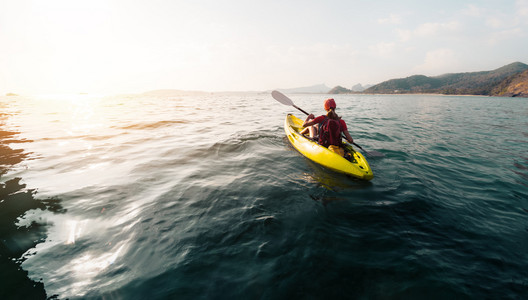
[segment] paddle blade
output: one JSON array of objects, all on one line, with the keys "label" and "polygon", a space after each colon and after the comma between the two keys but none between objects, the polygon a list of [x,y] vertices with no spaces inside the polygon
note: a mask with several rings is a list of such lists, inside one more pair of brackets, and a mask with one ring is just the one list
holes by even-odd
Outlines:
[{"label": "paddle blade", "polygon": [[293,104],[294,104],[292,100],[280,92],[275,90],[271,93],[273,98],[279,102],[285,105],[293,106]]}]

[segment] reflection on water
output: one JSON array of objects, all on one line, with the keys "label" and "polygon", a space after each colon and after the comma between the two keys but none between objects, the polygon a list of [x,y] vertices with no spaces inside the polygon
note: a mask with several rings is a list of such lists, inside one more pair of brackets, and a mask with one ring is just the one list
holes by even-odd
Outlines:
[{"label": "reflection on water", "polygon": [[66,244],[75,244],[75,240],[81,235],[83,227],[81,224],[80,226],[78,221],[71,221],[67,223],[70,228],[68,238],[66,242]]},{"label": "reflection on water", "polygon": [[22,178],[16,177],[3,182],[2,178],[9,170],[25,160],[30,155],[22,149],[13,149],[11,145],[20,145],[33,141],[18,138],[19,132],[5,130],[6,124],[15,112],[5,113],[10,110],[9,104],[2,101],[0,105],[0,227],[0,286],[0,298],[5,299],[17,298],[22,299],[44,299],[46,295],[43,284],[29,279],[27,272],[21,269],[20,265],[24,260],[23,254],[34,247],[46,238],[46,228],[36,219],[31,220],[31,210],[45,210],[57,213],[64,212],[58,199],[54,198],[39,200],[34,197],[36,191],[32,189],[27,189]]},{"label": "reflection on water", "polygon": [[321,186],[331,191],[350,190],[365,189],[373,184],[366,181],[357,179],[351,176],[340,174],[324,168],[317,164],[305,158],[306,164],[310,166],[310,171],[312,172],[304,173],[302,176],[306,181],[319,184]]},{"label": "reflection on water", "polygon": [[70,274],[67,280],[71,282],[71,284],[58,290],[60,294],[68,294],[74,296],[83,296],[90,288],[93,284],[95,279],[103,273],[111,265],[116,261],[124,247],[124,245],[118,245],[107,252],[99,253],[86,253],[72,260],[56,271],[58,277],[64,276],[61,274]]}]

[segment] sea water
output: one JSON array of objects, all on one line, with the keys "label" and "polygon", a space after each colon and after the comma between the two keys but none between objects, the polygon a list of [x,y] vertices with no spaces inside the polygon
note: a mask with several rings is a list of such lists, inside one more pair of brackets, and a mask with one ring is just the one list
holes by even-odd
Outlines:
[{"label": "sea water", "polygon": [[[305,117],[293,107],[281,105],[268,94],[226,94],[161,95],[9,97],[0,97],[1,194],[0,207],[0,298],[34,298],[191,299],[378,299],[525,298],[528,294],[528,99],[417,95],[335,95],[338,113],[346,122],[355,142],[368,151],[380,151],[385,157],[367,157],[375,177],[368,183],[328,171],[306,159],[289,145],[282,126],[287,113]],[[289,95],[297,106],[316,115],[323,113],[322,102],[330,95]]]}]

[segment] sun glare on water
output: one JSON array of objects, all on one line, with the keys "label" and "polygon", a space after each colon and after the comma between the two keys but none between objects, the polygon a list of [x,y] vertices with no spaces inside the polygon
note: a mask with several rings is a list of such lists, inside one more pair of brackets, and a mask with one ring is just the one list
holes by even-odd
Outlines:
[{"label": "sun glare on water", "polygon": [[60,124],[61,130],[67,132],[69,136],[88,134],[94,130],[99,129],[105,126],[105,119],[102,114],[103,97],[96,95],[72,95],[62,94],[60,95],[45,95],[36,97],[34,103],[34,109],[39,112],[38,116],[43,119],[37,121],[47,124]]}]

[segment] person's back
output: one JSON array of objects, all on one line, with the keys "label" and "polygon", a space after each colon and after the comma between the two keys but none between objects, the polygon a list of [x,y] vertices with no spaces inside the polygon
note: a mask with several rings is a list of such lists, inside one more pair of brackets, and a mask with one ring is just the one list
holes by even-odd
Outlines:
[{"label": "person's back", "polygon": [[346,123],[335,113],[336,104],[333,98],[330,98],[324,101],[324,107],[327,112],[326,116],[324,115],[315,118],[313,114],[309,115],[303,124],[303,127],[310,128],[310,137],[313,138],[315,137],[314,133],[317,132],[315,124],[319,124],[319,144],[335,152],[337,152],[343,156],[344,155],[344,151],[342,147],[342,141],[341,132],[349,143],[353,143],[353,140],[348,131]]},{"label": "person's back", "polygon": [[319,142],[322,146],[327,147],[331,145],[337,146],[341,146],[342,142],[341,141],[341,129],[340,120],[333,119],[327,117],[321,124],[321,128],[319,136]]}]

